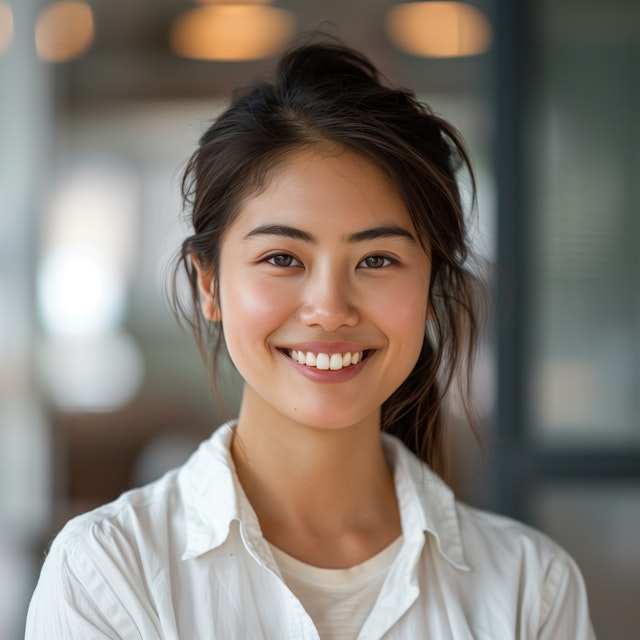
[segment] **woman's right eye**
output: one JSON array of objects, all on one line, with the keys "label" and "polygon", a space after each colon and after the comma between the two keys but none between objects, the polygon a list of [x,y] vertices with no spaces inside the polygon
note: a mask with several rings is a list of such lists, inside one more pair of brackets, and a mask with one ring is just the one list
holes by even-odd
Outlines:
[{"label": "woman's right eye", "polygon": [[268,257],[266,261],[271,264],[278,267],[284,267],[301,266],[300,262],[292,256],[288,254],[276,254]]}]

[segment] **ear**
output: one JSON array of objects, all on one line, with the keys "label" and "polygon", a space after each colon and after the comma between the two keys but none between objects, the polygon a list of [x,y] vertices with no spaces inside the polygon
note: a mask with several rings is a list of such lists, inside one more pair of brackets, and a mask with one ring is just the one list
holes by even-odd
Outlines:
[{"label": "ear", "polygon": [[435,319],[435,315],[430,301],[427,306],[427,311],[426,320],[428,321],[432,321]]},{"label": "ear", "polygon": [[212,322],[221,322],[221,317],[220,308],[217,299],[215,288],[215,280],[212,268],[205,271],[193,252],[190,255],[191,262],[197,273],[199,292],[200,290],[202,312],[205,318]]}]

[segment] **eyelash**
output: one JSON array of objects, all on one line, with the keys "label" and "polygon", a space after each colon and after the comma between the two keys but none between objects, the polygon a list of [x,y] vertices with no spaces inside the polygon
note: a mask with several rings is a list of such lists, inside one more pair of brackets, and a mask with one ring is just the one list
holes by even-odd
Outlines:
[{"label": "eyelash", "polygon": [[[302,265],[295,257],[289,254],[283,253],[278,253],[266,257],[264,261],[276,267],[285,268],[298,267]],[[289,260],[298,264],[277,264],[275,260],[282,259]]]},{"label": "eyelash", "polygon": [[395,260],[383,254],[375,254],[368,256],[361,261],[358,266],[362,265],[368,261],[373,259],[376,260],[382,260],[384,264],[377,266],[369,266],[364,268],[373,269],[380,269],[397,263]]},{"label": "eyelash", "polygon": [[[397,261],[383,254],[374,254],[366,257],[358,263],[358,267],[375,270],[387,267],[397,263]],[[284,253],[279,253],[268,256],[264,260],[268,263],[279,268],[286,268],[299,267],[304,266],[294,256]],[[375,266],[362,266],[371,260],[382,260],[382,264]],[[277,264],[276,260],[283,259],[289,264]]]}]

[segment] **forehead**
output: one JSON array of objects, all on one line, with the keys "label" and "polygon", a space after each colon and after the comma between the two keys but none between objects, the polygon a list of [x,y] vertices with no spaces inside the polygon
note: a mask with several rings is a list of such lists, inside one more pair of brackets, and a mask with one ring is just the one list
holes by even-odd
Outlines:
[{"label": "forehead", "polygon": [[284,222],[302,227],[341,227],[346,231],[374,225],[397,225],[414,232],[412,223],[401,195],[388,176],[375,164],[361,155],[342,148],[308,148],[291,152],[269,171],[264,186],[242,202],[234,225],[244,228],[259,224]]}]

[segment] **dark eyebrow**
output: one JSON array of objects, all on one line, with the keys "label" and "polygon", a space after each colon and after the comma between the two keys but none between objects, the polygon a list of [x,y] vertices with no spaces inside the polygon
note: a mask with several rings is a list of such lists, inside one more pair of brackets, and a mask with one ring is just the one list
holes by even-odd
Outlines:
[{"label": "dark eyebrow", "polygon": [[353,243],[389,237],[399,237],[409,239],[412,243],[416,243],[416,240],[412,233],[402,227],[393,225],[387,225],[364,230],[353,234],[348,237],[348,242]]},{"label": "dark eyebrow", "polygon": [[[412,233],[402,227],[394,225],[386,225],[382,226],[363,230],[347,236],[347,242],[351,243],[355,243],[389,237],[399,237],[408,239],[413,243],[417,243]],[[258,226],[245,235],[245,239],[262,235],[284,237],[314,243],[318,240],[313,235],[297,228],[286,225],[273,224]]]},{"label": "dark eyebrow", "polygon": [[255,228],[245,235],[245,239],[256,236],[266,235],[269,236],[277,236],[306,241],[309,242],[315,242],[316,238],[311,234],[302,230],[290,226],[274,224],[272,225],[263,225]]}]

